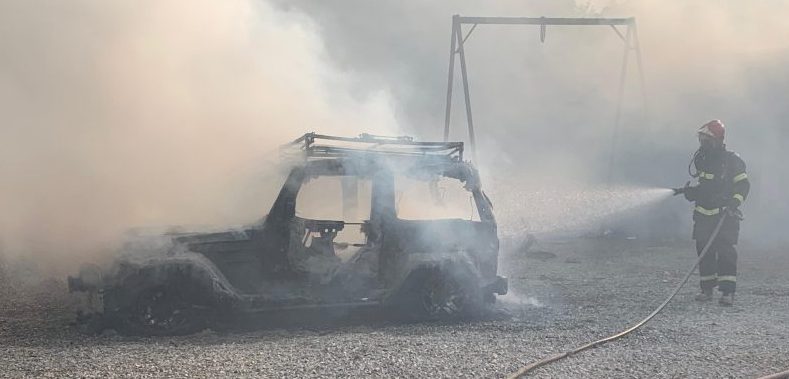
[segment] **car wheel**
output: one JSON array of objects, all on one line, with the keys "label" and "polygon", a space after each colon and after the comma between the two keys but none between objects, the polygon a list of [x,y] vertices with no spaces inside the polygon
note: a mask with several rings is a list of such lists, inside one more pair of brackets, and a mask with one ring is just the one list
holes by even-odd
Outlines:
[{"label": "car wheel", "polygon": [[435,268],[427,271],[419,288],[417,305],[422,317],[431,320],[452,320],[475,315],[480,306],[481,298],[475,282],[471,278],[458,274],[454,274]]},{"label": "car wheel", "polygon": [[144,289],[138,293],[134,300],[120,315],[123,321],[124,331],[130,334],[141,335],[184,335],[198,332],[210,324],[213,312],[210,307],[197,301],[195,296],[191,296],[182,286],[156,285]]}]

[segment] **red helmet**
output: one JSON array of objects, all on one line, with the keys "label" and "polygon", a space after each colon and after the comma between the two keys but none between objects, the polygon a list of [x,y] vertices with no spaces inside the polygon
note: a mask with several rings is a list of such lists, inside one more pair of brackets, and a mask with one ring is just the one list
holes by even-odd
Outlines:
[{"label": "red helmet", "polygon": [[697,133],[707,135],[714,138],[718,139],[723,140],[725,136],[725,128],[723,123],[719,120],[713,120],[703,125],[703,126],[699,128]]}]

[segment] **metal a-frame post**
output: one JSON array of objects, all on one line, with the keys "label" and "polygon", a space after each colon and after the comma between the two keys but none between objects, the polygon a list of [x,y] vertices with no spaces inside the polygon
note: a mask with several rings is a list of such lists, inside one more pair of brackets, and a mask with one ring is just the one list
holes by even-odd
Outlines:
[{"label": "metal a-frame post", "polygon": [[452,90],[453,90],[454,66],[455,54],[459,55],[463,85],[467,122],[472,159],[477,161],[475,137],[469,92],[468,79],[465,56],[464,43],[476,26],[474,25],[467,36],[463,39],[462,32],[462,23],[459,15],[454,15],[453,20],[451,40],[449,71],[448,78],[447,101],[445,120],[444,141],[447,143],[449,136]]},{"label": "metal a-frame post", "polygon": [[613,182],[614,176],[614,167],[616,159],[616,152],[618,148],[618,139],[622,113],[622,104],[624,96],[625,85],[629,60],[630,52],[634,50],[636,55],[636,60],[639,76],[644,114],[648,115],[648,105],[645,88],[645,81],[642,66],[642,60],[636,24],[634,17],[631,23],[627,25],[627,29],[624,37],[614,24],[610,26],[624,42],[624,51],[620,75],[614,126],[614,130],[612,134],[612,141],[610,159],[607,180],[609,184]]},{"label": "metal a-frame post", "polygon": [[[544,42],[547,26],[610,26],[624,42],[624,52],[619,81],[617,103],[612,140],[612,147],[608,178],[610,183],[613,176],[613,166],[615,161],[622,110],[629,57],[631,50],[635,51],[643,104],[644,113],[647,114],[647,101],[641,53],[635,18],[551,18],[541,17],[537,18],[521,17],[465,17],[458,15],[453,15],[452,23],[445,118],[444,141],[448,141],[450,133],[452,98],[454,84],[455,56],[459,56],[470,147],[472,159],[476,161],[476,142],[469,90],[468,77],[465,55],[465,43],[478,25],[540,25],[540,39]],[[464,37],[462,27],[465,23],[473,25]],[[627,26],[624,36],[616,26]]]}]

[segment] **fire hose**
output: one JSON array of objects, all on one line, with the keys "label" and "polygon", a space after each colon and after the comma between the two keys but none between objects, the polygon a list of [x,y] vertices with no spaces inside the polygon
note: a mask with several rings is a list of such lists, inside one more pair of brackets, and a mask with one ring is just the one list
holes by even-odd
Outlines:
[{"label": "fire hose", "polygon": [[[664,309],[667,304],[671,301],[684,286],[692,275],[710,248],[713,242],[717,237],[726,218],[730,213],[729,209],[725,209],[721,217],[701,252],[699,254],[698,259],[682,280],[664,302],[645,318],[634,325],[616,334],[591,342],[568,351],[539,360],[522,367],[523,368],[507,377],[511,379],[519,378],[532,371],[538,368],[579,353],[585,350],[600,346],[608,342],[614,341],[635,331],[643,326]],[[736,214],[731,217],[738,217]]]},{"label": "fire hose", "polygon": [[789,370],[787,370],[782,372],[776,373],[758,378],[759,379],[784,379],[789,378]]}]

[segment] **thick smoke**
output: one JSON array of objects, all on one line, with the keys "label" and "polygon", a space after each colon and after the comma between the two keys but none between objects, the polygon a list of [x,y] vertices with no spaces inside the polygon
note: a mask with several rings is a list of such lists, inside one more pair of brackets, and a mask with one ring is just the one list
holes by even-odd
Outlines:
[{"label": "thick smoke", "polygon": [[[303,0],[282,2],[283,7],[301,9],[314,18],[323,37],[332,44],[329,53],[342,68],[357,73],[356,93],[364,94],[386,84],[398,101],[397,116],[417,135],[434,138],[442,136],[451,15],[581,17],[636,17],[644,59],[648,112],[644,112],[632,54],[621,130],[614,168],[614,185],[658,187],[679,186],[689,179],[685,169],[696,144],[695,129],[709,119],[720,118],[728,125],[728,145],[747,161],[753,189],[745,208],[744,240],[774,241],[784,236],[777,226],[788,221],[789,201],[782,191],[789,183],[787,109],[784,105],[789,88],[789,23],[784,22],[789,6],[785,1],[744,2],[731,0],[666,2],[662,1],[514,1],[368,2]],[[618,80],[623,53],[622,42],[609,27],[547,27],[546,42],[541,44],[537,26],[478,26],[468,40],[467,49],[471,94],[482,169],[494,201],[503,188],[546,192],[603,184],[607,181]],[[684,200],[675,199],[658,207],[656,228],[667,219],[688,221],[691,212]],[[461,88],[456,80],[452,138],[465,139],[466,129]],[[518,210],[525,217],[545,213],[555,203],[536,200]],[[616,191],[612,197],[599,199],[617,206]],[[508,185],[496,188],[495,179],[508,180]],[[671,227],[689,235],[688,227],[677,228]],[[583,213],[556,217],[585,217]]]},{"label": "thick smoke", "polygon": [[326,49],[311,20],[298,13],[275,9],[260,1],[144,1],[122,2],[88,1],[54,2],[13,0],[0,3],[0,237],[0,255],[31,257],[45,266],[74,265],[109,246],[129,227],[180,224],[246,223],[262,217],[281,183],[274,165],[278,145],[308,131],[353,135],[362,131],[394,134],[395,123],[385,91],[370,91],[364,96],[349,96],[349,78],[326,60]]},{"label": "thick smoke", "polygon": [[[441,138],[451,15],[590,17],[636,16],[644,58],[649,110],[645,119],[632,63],[615,168],[617,186],[680,186],[687,178],[684,169],[695,146],[694,128],[712,117],[727,122],[729,145],[747,161],[754,190],[745,208],[744,238],[773,240],[789,217],[789,199],[783,194],[789,182],[785,96],[789,91],[789,23],[784,22],[789,6],[785,1],[535,1],[491,1],[376,2],[301,0],[270,3],[247,1],[158,1],[112,2],[80,0],[65,3],[13,0],[0,3],[0,253],[10,256],[64,257],[50,264],[73,263],[113,242],[127,227],[144,225],[242,223],[263,216],[280,182],[271,167],[279,144],[308,130],[353,135],[363,131],[396,135],[397,125],[423,139]],[[516,187],[531,192],[599,185],[607,175],[622,44],[610,28],[548,27],[545,44],[540,42],[538,28],[479,26],[467,42],[470,83],[483,178],[500,211],[508,206],[497,201],[496,193]],[[462,100],[456,87],[452,139],[466,137]],[[521,214],[560,214],[544,211],[555,204],[524,196]],[[688,206],[679,200],[667,204],[679,219],[687,220]]]}]

